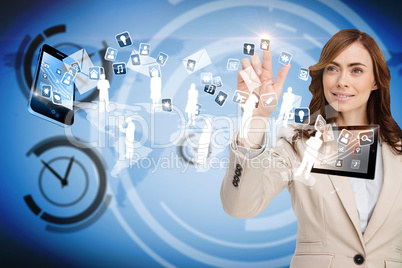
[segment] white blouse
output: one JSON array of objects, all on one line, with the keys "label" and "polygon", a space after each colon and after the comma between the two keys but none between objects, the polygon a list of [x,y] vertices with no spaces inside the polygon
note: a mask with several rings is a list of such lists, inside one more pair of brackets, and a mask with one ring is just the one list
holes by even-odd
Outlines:
[{"label": "white blouse", "polygon": [[[363,234],[364,234],[377,202],[382,188],[383,182],[383,171],[382,146],[379,139],[377,147],[377,154],[376,163],[375,176],[374,180],[363,179],[359,178],[349,178],[352,188],[354,192],[355,196],[356,205],[359,217],[361,230]],[[237,145],[237,136],[234,142],[237,150],[251,159],[261,154],[265,148],[265,134],[262,143],[262,148],[258,149],[250,149]]]}]

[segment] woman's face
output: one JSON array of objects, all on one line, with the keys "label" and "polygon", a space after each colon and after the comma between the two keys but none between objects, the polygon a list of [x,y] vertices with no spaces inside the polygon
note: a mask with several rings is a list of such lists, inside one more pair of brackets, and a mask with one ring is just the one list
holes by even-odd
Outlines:
[{"label": "woman's face", "polygon": [[345,49],[330,63],[325,68],[323,74],[323,81],[324,93],[327,101],[336,111],[343,113],[354,112],[365,113],[367,104],[371,91],[377,89],[375,82],[372,60],[368,51],[359,43],[355,42]]}]

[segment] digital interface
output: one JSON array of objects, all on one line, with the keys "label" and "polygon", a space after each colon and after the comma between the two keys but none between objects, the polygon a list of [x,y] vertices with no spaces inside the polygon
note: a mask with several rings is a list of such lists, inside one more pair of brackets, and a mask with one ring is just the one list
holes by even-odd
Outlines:
[{"label": "digital interface", "polygon": [[42,102],[51,101],[55,105],[62,106],[71,110],[73,109],[73,100],[74,82],[71,74],[67,72],[67,71],[63,62],[45,52],[43,54],[42,61],[40,64],[40,72],[36,83],[35,88],[34,96]]},{"label": "digital interface", "polygon": [[[369,127],[358,127],[338,128],[334,127],[332,130],[333,136],[330,141],[324,143],[319,150],[319,153],[314,165],[312,172],[317,172],[317,169],[326,170],[330,173],[330,171],[335,171],[334,175],[339,175],[343,172],[348,172],[351,177],[355,173],[359,173],[363,175],[369,172],[369,168],[374,169],[375,165],[376,152],[378,139],[378,127],[374,126]],[[371,164],[374,162],[373,167]]]}]

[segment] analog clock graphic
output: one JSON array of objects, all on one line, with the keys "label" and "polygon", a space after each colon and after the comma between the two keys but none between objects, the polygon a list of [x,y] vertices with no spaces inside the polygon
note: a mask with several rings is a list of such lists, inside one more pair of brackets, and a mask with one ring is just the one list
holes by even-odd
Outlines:
[{"label": "analog clock graphic", "polygon": [[33,213],[38,216],[43,220],[50,224],[47,228],[49,231],[68,232],[79,230],[88,226],[98,219],[106,209],[111,200],[111,196],[105,196],[107,184],[105,169],[101,159],[94,150],[81,143],[77,142],[72,143],[65,137],[61,136],[44,140],[36,145],[27,152],[27,157],[35,157],[31,160],[36,162],[40,169],[38,177],[31,178],[38,181],[37,189],[33,189],[32,193],[24,196],[25,202]]}]

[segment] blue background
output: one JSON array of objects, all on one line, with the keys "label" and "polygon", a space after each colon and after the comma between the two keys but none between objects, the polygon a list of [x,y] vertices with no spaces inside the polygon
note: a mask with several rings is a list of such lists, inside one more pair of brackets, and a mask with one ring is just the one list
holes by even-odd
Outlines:
[{"label": "blue background", "polygon": [[[94,53],[94,64],[101,64],[97,51],[105,48],[104,42],[120,51],[116,61],[127,62],[132,49],[137,49],[140,43],[151,43],[151,56],[156,57],[161,50],[170,56],[162,71],[162,98],[171,98],[174,105],[184,110],[187,100],[187,91],[192,83],[196,83],[203,114],[211,116],[227,115],[237,119],[239,110],[231,100],[236,87],[236,73],[225,70],[228,58],[243,59],[242,44],[246,42],[254,43],[258,53],[260,35],[268,34],[272,46],[274,75],[281,66],[276,60],[282,50],[293,53],[292,66],[284,87],[292,86],[294,93],[303,97],[302,106],[308,106],[311,96],[308,90],[310,79],[306,82],[297,78],[299,67],[307,67],[318,61],[322,45],[340,29],[357,28],[373,36],[383,51],[391,71],[391,110],[396,121],[401,125],[402,115],[400,106],[402,75],[401,61],[402,45],[400,5],[384,1],[302,1],[173,1],[26,1],[3,4],[0,51],[2,60],[0,86],[3,93],[0,102],[1,111],[0,200],[0,224],[1,262],[20,266],[34,263],[38,266],[64,265],[105,267],[134,265],[161,266],[241,266],[288,267],[295,248],[296,220],[291,209],[289,194],[283,191],[262,214],[253,219],[234,219],[225,214],[221,206],[219,191],[225,168],[214,168],[199,173],[192,165],[184,172],[179,168],[158,169],[133,167],[123,170],[117,178],[110,175],[118,157],[114,147],[109,145],[93,149],[102,157],[108,180],[107,196],[112,197],[106,211],[86,228],[72,232],[49,232],[48,224],[32,213],[22,198],[28,194],[35,195],[39,173],[42,167],[39,160],[25,154],[38,142],[66,134],[66,130],[29,114],[27,110],[27,100],[22,92],[28,92],[24,80],[19,82],[16,73],[22,70],[14,64],[21,42],[28,35],[33,38],[51,26],[66,24],[66,32],[48,38],[44,41],[69,55],[78,49],[70,45],[59,45],[68,42],[86,48],[89,53]],[[111,101],[139,108],[137,113],[144,122],[150,122],[151,117],[144,108],[144,103],[149,103],[149,78],[128,70],[127,76],[113,76],[109,93]],[[179,119],[175,114],[159,113],[155,115],[155,138],[144,140],[144,146],[152,149],[148,156],[156,160],[163,156],[176,155],[175,146],[163,149],[153,148],[151,142],[164,145],[179,127]],[[213,102],[215,97],[204,93],[200,81],[200,72],[211,72],[222,77],[224,91],[230,95],[222,108]],[[97,129],[87,119],[87,114],[80,110],[71,129],[74,136],[85,141],[97,141]],[[207,51],[213,64],[189,76],[180,60],[203,48]],[[113,36],[124,31],[129,31],[135,45],[128,48],[119,48]],[[218,158],[228,157],[228,147],[215,152]],[[72,150],[61,148],[55,155],[71,156]],[[85,166],[96,176],[91,161],[83,160]],[[138,125],[136,134],[151,133]],[[227,127],[224,138],[228,139],[233,129]],[[222,126],[213,121],[215,131]],[[44,209],[56,209],[44,205]]]}]

